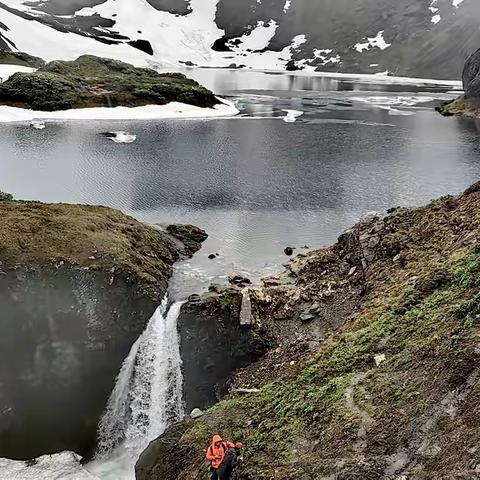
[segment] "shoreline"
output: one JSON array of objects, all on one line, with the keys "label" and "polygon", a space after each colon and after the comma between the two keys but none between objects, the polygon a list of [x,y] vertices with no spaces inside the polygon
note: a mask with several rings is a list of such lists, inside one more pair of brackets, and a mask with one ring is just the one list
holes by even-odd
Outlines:
[{"label": "shoreline", "polygon": [[0,123],[11,123],[38,120],[138,120],[214,118],[237,115],[239,112],[234,103],[219,97],[217,97],[221,103],[216,105],[212,108],[204,108],[178,102],[173,102],[163,105],[149,105],[138,107],[99,107],[63,110],[50,112],[29,110],[17,107],[4,106],[0,106]]}]

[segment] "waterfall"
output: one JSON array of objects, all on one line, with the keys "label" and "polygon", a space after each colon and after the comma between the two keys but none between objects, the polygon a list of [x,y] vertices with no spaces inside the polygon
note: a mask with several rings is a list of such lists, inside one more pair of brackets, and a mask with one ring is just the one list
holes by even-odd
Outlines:
[{"label": "waterfall", "polygon": [[132,347],[122,366],[106,408],[104,415],[99,424],[98,438],[97,459],[105,459],[111,456],[119,446],[131,456],[137,456],[150,442],[161,434],[169,424],[181,418],[184,412],[182,396],[183,382],[177,325],[177,320],[183,302],[174,303],[166,314],[167,300],[165,299],[151,318],[145,330]]}]

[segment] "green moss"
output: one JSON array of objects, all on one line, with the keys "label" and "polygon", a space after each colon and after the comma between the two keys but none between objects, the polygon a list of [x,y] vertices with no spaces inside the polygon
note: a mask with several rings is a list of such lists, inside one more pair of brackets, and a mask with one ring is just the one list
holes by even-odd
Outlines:
[{"label": "green moss", "polygon": [[137,68],[123,62],[89,55],[84,55],[73,61],[52,61],[34,73],[16,73],[0,86],[0,103],[17,105],[40,110],[49,111],[73,108],[92,107],[136,106],[151,104],[165,104],[171,101],[178,101],[202,107],[211,107],[218,103],[212,92],[181,74],[161,74],[146,68]]},{"label": "green moss", "polygon": [[13,195],[0,191],[0,201],[9,201],[13,200]]},{"label": "green moss", "polygon": [[155,298],[159,291],[163,291],[170,273],[171,265],[178,256],[177,249],[172,241],[156,229],[141,223],[119,211],[104,207],[19,201],[0,202],[0,259],[6,267],[13,268],[21,263],[28,266],[56,264],[61,261],[95,270],[101,269],[110,273],[113,267],[115,274],[120,273],[138,285],[149,295]]}]

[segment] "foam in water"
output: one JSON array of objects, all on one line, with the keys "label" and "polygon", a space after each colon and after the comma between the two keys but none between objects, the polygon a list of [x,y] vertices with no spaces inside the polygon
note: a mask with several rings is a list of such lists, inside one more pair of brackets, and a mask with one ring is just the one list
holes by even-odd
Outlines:
[{"label": "foam in water", "polygon": [[183,382],[177,325],[177,319],[183,302],[174,303],[166,314],[167,300],[165,299],[150,320],[145,330],[132,347],[118,375],[104,415],[99,424],[97,459],[82,468],[79,456],[71,452],[43,456],[30,463],[5,459],[0,459],[1,478],[12,480],[135,480],[134,465],[139,455],[149,442],[161,434],[170,423],[180,419],[184,412],[182,393]]}]

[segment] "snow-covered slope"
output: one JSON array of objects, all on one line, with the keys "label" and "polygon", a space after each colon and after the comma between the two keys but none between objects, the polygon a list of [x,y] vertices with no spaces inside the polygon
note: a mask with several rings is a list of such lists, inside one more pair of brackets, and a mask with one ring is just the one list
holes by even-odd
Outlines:
[{"label": "snow-covered slope", "polygon": [[0,0],[0,48],[23,51],[50,60],[59,58],[73,59],[85,52],[120,59],[138,65],[169,67],[180,65],[226,67],[231,66],[261,69],[303,69],[363,73],[389,72],[396,75],[441,78],[458,78],[466,57],[480,46],[480,2],[475,0],[183,0]]}]

